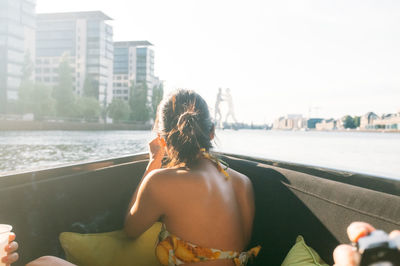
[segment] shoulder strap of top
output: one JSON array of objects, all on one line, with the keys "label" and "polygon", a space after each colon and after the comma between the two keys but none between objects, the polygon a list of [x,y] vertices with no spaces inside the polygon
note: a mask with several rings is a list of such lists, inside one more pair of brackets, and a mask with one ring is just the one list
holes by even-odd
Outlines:
[{"label": "shoulder strap of top", "polygon": [[[205,148],[200,149],[200,150],[202,153],[203,157],[212,161],[216,164],[218,171],[224,174],[226,180],[229,180],[229,175],[226,170],[228,169],[229,165],[225,162],[212,155],[208,152],[207,152]],[[225,167],[222,167],[221,164],[222,163]]]}]

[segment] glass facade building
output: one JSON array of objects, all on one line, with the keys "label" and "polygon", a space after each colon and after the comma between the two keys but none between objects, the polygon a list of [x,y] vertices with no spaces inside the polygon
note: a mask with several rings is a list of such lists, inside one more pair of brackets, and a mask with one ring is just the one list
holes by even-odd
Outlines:
[{"label": "glass facade building", "polygon": [[22,73],[21,72],[24,60],[25,54],[29,53],[33,61],[35,54],[35,14],[36,0],[0,0],[0,113],[7,113],[7,106],[10,101],[14,101],[18,99],[18,91],[20,86]]},{"label": "glass facade building", "polygon": [[147,41],[128,41],[126,42],[114,42],[114,69],[113,92],[113,98],[118,98],[128,100],[132,83],[138,84],[139,83],[145,83],[149,89],[148,94],[149,104],[151,101],[152,88],[159,85],[159,79],[154,74],[154,52],[152,48],[153,45]]},{"label": "glass facade building", "polygon": [[113,52],[113,28],[105,22],[112,19],[100,11],[92,11],[90,12],[78,12],[62,13],[38,14],[37,38],[36,49],[37,54],[36,67],[36,81],[44,83],[49,86],[53,86],[57,83],[58,77],[57,69],[62,58],[68,58],[70,65],[73,70],[74,92],[79,95],[83,93],[85,79],[89,76],[95,87],[98,88],[98,101],[105,106],[112,101]]}]

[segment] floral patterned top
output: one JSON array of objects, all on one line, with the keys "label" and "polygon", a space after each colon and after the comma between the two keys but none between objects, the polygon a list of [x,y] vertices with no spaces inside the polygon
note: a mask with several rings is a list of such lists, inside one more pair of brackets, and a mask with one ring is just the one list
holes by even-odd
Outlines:
[{"label": "floral patterned top", "polygon": [[257,256],[261,248],[259,245],[245,252],[228,251],[224,251],[217,249],[200,247],[196,245],[180,239],[180,238],[173,235],[166,230],[165,224],[163,224],[159,236],[158,243],[156,247],[156,255],[161,264],[169,266],[181,265],[188,263],[198,262],[211,260],[224,259],[233,259],[236,266],[242,266],[246,265],[250,258],[253,258]]}]

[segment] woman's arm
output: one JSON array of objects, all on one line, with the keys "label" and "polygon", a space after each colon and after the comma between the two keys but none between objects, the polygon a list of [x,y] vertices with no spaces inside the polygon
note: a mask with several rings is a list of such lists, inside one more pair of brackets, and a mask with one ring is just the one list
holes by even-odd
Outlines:
[{"label": "woman's arm", "polygon": [[146,170],[135,191],[129,205],[128,212],[132,207],[134,204],[136,200],[139,189],[142,184],[144,179],[151,171],[156,170],[161,168],[162,164],[162,157],[160,158],[156,157],[158,158],[150,158],[149,162],[146,168]]},{"label": "woman's arm", "polygon": [[149,163],[141,180],[132,197],[125,220],[125,224],[124,229],[127,234],[132,237],[137,237],[142,233],[156,221],[158,220],[161,215],[161,211],[157,205],[157,197],[155,180],[153,171],[161,168],[163,159],[165,152],[165,141],[158,136],[149,143],[150,156]]},{"label": "woman's arm", "polygon": [[157,221],[158,221],[163,214],[162,201],[160,198],[160,183],[158,179],[162,178],[163,174],[159,171],[152,171],[144,177],[141,184],[139,188],[133,197],[127,214],[125,220],[124,230],[127,235],[133,238],[138,237]]}]

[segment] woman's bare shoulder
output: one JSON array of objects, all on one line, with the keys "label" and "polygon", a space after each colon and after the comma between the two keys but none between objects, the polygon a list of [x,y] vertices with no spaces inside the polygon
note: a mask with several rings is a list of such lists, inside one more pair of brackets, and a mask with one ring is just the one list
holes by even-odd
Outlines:
[{"label": "woman's bare shoulder", "polygon": [[196,186],[196,178],[191,178],[192,176],[189,171],[181,169],[171,168],[165,169],[159,169],[151,171],[148,176],[149,188],[152,192],[155,197],[162,201],[164,205],[169,205],[179,199],[190,196],[190,191],[193,191]]},{"label": "woman's bare shoulder", "polygon": [[247,186],[251,185],[251,180],[246,175],[239,172],[233,169],[229,168],[227,171],[230,177],[234,183],[237,183],[242,185]]},{"label": "woman's bare shoulder", "polygon": [[154,170],[150,172],[146,178],[150,183],[155,184],[162,186],[173,186],[177,182],[181,183],[186,181],[189,179],[186,177],[190,176],[190,172],[186,170],[181,168],[162,168],[160,169]]}]

